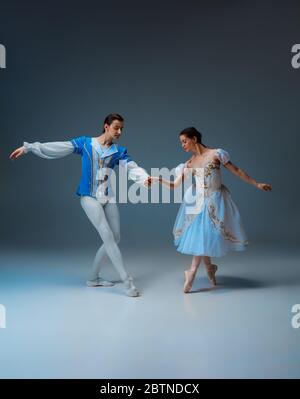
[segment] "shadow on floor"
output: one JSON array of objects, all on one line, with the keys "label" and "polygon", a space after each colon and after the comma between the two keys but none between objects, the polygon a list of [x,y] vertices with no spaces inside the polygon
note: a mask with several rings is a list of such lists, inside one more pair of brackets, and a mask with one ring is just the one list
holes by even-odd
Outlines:
[{"label": "shadow on floor", "polygon": [[[220,276],[217,281],[217,286],[215,287],[210,286],[207,279],[202,278],[195,280],[193,287],[190,293],[211,292],[223,292],[227,290],[238,289],[254,289],[266,287],[268,285],[265,281],[246,278],[227,276]],[[201,285],[201,287],[198,286]]]}]

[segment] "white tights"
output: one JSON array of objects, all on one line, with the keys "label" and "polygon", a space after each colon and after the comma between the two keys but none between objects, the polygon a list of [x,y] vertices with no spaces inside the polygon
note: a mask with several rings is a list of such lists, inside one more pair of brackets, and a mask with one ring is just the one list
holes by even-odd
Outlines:
[{"label": "white tights", "polygon": [[89,277],[89,280],[94,280],[98,278],[99,272],[105,255],[107,254],[116,270],[123,281],[128,277],[128,275],[124,268],[122,257],[118,244],[120,240],[120,219],[117,204],[112,202],[107,202],[106,204],[102,204],[91,196],[82,196],[80,200],[81,205],[89,219],[96,229],[100,236],[103,242],[96,254],[93,264],[92,271]]}]

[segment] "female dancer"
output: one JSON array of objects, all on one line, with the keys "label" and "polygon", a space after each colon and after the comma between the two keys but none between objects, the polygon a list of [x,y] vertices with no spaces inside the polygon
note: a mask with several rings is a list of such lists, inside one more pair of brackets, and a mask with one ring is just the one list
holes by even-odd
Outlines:
[{"label": "female dancer", "polygon": [[193,127],[183,129],[179,136],[183,150],[193,154],[188,161],[177,166],[175,171],[176,179],[172,182],[159,178],[151,177],[151,181],[157,181],[173,189],[181,184],[184,179],[191,173],[196,181],[186,192],[177,216],[173,230],[175,246],[180,253],[193,255],[190,269],[185,271],[184,293],[188,293],[191,289],[198,268],[203,260],[211,285],[216,286],[215,274],[217,270],[217,265],[211,263],[211,257],[220,257],[230,250],[243,251],[247,243],[246,237],[237,207],[231,198],[230,192],[221,182],[220,164],[239,178],[261,190],[270,191],[272,188],[270,184],[256,182],[253,178],[249,177],[245,172],[230,162],[229,154],[225,150],[208,148],[202,142],[202,134]]},{"label": "female dancer", "polygon": [[37,142],[30,144],[26,142],[10,154],[10,158],[14,160],[27,153],[31,152],[40,157],[48,159],[60,158],[73,153],[80,154],[82,162],[82,173],[80,183],[76,193],[80,198],[81,205],[87,216],[98,232],[103,242],[95,256],[92,271],[87,283],[88,287],[105,286],[111,286],[115,284],[99,277],[100,266],[106,253],[124,283],[126,295],[135,297],[140,295],[133,283],[132,277],[128,275],[124,268],[122,257],[118,244],[120,240],[120,230],[119,213],[110,184],[110,177],[112,169],[122,161],[126,166],[130,178],[136,182],[147,187],[151,184],[148,174],[134,162],[128,154],[126,148],[115,144],[121,135],[125,120],[118,114],[110,114],[105,118],[102,135],[95,137],[81,136],[68,141],[60,142],[41,143]]}]

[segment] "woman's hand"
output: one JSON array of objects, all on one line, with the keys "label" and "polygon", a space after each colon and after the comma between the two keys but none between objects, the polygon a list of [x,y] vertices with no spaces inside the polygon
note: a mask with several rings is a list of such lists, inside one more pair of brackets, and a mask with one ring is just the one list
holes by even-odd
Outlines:
[{"label": "woman's hand", "polygon": [[259,189],[266,191],[270,191],[272,190],[272,186],[270,184],[264,183],[256,183],[256,187]]},{"label": "woman's hand", "polygon": [[9,158],[12,160],[14,160],[26,154],[25,149],[25,147],[23,146],[21,147],[20,147],[15,150],[10,154]]},{"label": "woman's hand", "polygon": [[144,183],[146,187],[151,187],[153,183],[155,183],[159,181],[159,178],[158,177],[148,176],[148,177],[145,181]]},{"label": "woman's hand", "polygon": [[161,178],[159,177],[151,176],[148,178],[151,182],[151,184],[161,182]]}]

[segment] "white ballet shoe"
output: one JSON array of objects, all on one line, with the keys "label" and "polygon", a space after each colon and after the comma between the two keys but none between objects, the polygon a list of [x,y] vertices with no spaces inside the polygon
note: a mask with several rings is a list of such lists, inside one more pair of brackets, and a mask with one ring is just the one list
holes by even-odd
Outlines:
[{"label": "white ballet shoe", "polygon": [[135,297],[140,296],[140,294],[136,287],[134,286],[133,282],[133,278],[130,276],[129,276],[122,282],[124,283],[126,295],[130,296],[131,297]]},{"label": "white ballet shoe", "polygon": [[212,285],[215,286],[217,285],[215,275],[218,269],[218,266],[214,264],[212,264],[206,267],[207,273],[208,278]]},{"label": "white ballet shoe", "polygon": [[113,282],[105,280],[99,277],[97,279],[93,280],[88,280],[86,281],[86,285],[89,287],[111,287],[115,285]]}]

